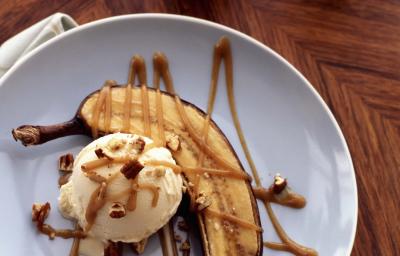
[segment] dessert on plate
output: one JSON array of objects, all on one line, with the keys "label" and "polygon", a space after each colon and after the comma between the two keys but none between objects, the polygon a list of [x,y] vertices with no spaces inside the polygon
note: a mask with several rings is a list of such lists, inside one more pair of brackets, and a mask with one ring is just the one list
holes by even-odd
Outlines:
[{"label": "dessert on plate", "polygon": [[[297,255],[318,255],[314,250],[297,244],[287,236],[272,210],[270,203],[276,203],[295,208],[305,207],[305,199],[291,190],[287,185],[287,180],[277,175],[270,188],[263,188],[246,144],[237,115],[233,92],[233,68],[230,44],[226,37],[222,37],[214,47],[210,93],[206,113],[179,97],[175,90],[165,54],[155,52],[153,59],[153,88],[147,86],[146,66],[143,57],[133,56],[127,85],[118,85],[114,80],[107,80],[101,89],[92,93],[83,100],[74,118],[64,123],[48,126],[23,125],[13,130],[13,137],[26,145],[37,145],[59,137],[83,133],[96,139],[82,150],[74,161],[68,161],[73,173],[63,178],[59,206],[63,216],[76,220],[76,229],[68,231],[52,230],[43,231],[48,225],[44,223],[49,205],[35,205],[34,211],[39,217],[34,218],[40,231],[52,237],[64,232],[75,239],[71,255],[106,255],[120,255],[120,243],[131,243],[142,252],[148,237],[162,228],[161,234],[173,234],[169,221],[176,212],[184,194],[190,199],[186,207],[197,223],[204,255],[262,255],[263,246],[273,249],[287,251]],[[252,178],[244,169],[228,140],[211,118],[217,89],[217,83],[221,61],[224,61],[228,99],[235,127],[251,169]],[[281,242],[263,242],[260,218],[256,198],[261,200],[264,205]],[[163,254],[168,255],[177,255],[176,249],[170,239],[170,246],[163,246]],[[99,254],[82,254],[87,250],[85,244],[98,248]],[[160,81],[165,84],[166,92],[160,90]],[[134,86],[137,76],[139,85]]]}]

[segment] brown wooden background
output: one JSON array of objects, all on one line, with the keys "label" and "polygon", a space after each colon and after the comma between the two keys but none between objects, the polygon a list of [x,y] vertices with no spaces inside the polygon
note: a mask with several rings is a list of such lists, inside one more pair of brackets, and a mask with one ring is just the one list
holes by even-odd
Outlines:
[{"label": "brown wooden background", "polygon": [[107,1],[63,0],[59,1],[40,0],[0,0],[0,43],[18,32],[55,12],[63,12],[69,14],[80,24],[106,17],[123,14],[145,12],[164,12],[194,16],[223,24],[243,32],[259,40],[272,48],[282,55],[305,75],[323,97],[336,117],[348,142],[355,166],[359,193],[359,219],[356,240],[352,255],[400,255],[400,48],[400,1],[366,0],[326,0],[312,1],[288,0],[216,1],[143,0]]}]

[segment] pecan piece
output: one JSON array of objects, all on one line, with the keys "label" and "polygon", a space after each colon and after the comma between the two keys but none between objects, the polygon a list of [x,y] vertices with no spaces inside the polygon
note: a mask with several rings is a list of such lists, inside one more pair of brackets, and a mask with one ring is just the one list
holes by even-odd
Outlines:
[{"label": "pecan piece", "polygon": [[275,194],[279,194],[280,193],[285,189],[287,185],[287,181],[286,179],[281,177],[280,174],[277,174],[274,178],[274,182],[272,186],[273,191]]},{"label": "pecan piece", "polygon": [[110,160],[113,160],[113,158],[105,153],[103,149],[101,148],[99,148],[95,150],[95,152],[96,156],[100,159],[101,158],[106,158]]},{"label": "pecan piece", "polygon": [[179,249],[180,249],[181,252],[182,250],[182,255],[185,256],[191,255],[190,254],[190,250],[191,248],[189,240],[185,240],[187,241],[184,241],[181,245]]},{"label": "pecan piece", "polygon": [[170,150],[174,151],[178,151],[181,147],[181,143],[178,135],[174,134],[169,134],[171,135],[167,136],[167,140],[166,145]]},{"label": "pecan piece", "polygon": [[146,238],[138,242],[135,242],[131,243],[131,247],[134,253],[138,254],[142,254],[144,251],[148,241],[148,238]]},{"label": "pecan piece", "polygon": [[47,203],[43,204],[36,203],[32,205],[32,220],[33,222],[37,222],[38,227],[43,225],[44,222],[48,216],[51,208],[50,205],[50,203],[46,202]]},{"label": "pecan piece", "polygon": [[198,197],[196,198],[197,210],[200,211],[201,211],[211,205],[211,201],[210,197],[209,197],[203,193],[200,193]]},{"label": "pecan piece", "polygon": [[61,171],[68,172],[72,172],[73,168],[74,158],[72,154],[69,153],[61,156],[60,155],[59,162],[59,170]]},{"label": "pecan piece", "polygon": [[130,160],[130,161],[124,164],[120,170],[123,175],[128,179],[134,179],[144,167],[137,159],[133,159],[135,160]]},{"label": "pecan piece", "polygon": [[144,149],[146,144],[143,138],[139,137],[135,142],[133,145],[133,148],[137,150],[139,154],[143,152]]},{"label": "pecan piece", "polygon": [[125,216],[126,214],[126,210],[123,204],[122,204],[118,202],[114,202],[111,207],[109,211],[109,216],[112,218],[121,218]]}]

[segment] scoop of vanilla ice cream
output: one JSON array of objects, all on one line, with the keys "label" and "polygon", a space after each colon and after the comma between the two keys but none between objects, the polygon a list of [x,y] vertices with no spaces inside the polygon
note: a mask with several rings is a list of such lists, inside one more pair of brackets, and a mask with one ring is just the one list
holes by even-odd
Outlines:
[{"label": "scoop of vanilla ice cream", "polygon": [[[146,166],[146,161],[153,160],[164,161],[175,164],[170,151],[162,147],[151,148],[142,154],[139,154],[139,150],[132,146],[138,140],[139,136],[130,134],[116,133],[99,138],[83,148],[76,158],[72,174],[68,183],[61,187],[59,201],[59,208],[65,217],[76,219],[81,227],[85,227],[87,223],[85,215],[91,196],[99,184],[89,179],[81,169],[82,164],[98,159],[95,150],[99,148],[106,149],[114,148],[114,150],[106,151],[114,157],[121,157],[125,156],[136,157],[145,167],[138,173],[138,184],[151,184],[158,187],[159,197],[156,206],[152,207],[153,193],[147,189],[139,189],[137,196],[136,209],[132,211],[126,210],[126,216],[119,218],[110,218],[110,207],[116,202],[126,205],[130,193],[123,193],[131,187],[131,182],[121,172],[107,185],[106,203],[98,212],[93,225],[87,234],[103,241],[109,240],[127,242],[138,242],[154,233],[168,222],[175,213],[180,203],[182,196],[182,179],[180,175],[174,173],[172,169],[168,168],[160,176],[159,167]],[[107,178],[120,171],[124,163],[113,163],[96,169],[97,174]],[[148,145],[153,144],[152,140],[144,137],[140,137]],[[115,202],[113,198],[118,198]]]}]

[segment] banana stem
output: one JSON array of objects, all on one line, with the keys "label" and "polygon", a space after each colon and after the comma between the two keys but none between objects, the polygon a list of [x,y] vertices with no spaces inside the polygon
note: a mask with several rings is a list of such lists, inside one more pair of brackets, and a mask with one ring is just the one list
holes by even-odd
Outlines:
[{"label": "banana stem", "polygon": [[25,146],[37,145],[42,144],[48,141],[62,137],[71,135],[86,134],[86,130],[81,120],[75,117],[69,121],[53,125],[46,126],[24,125],[12,130],[12,135],[17,142],[19,140]]}]

